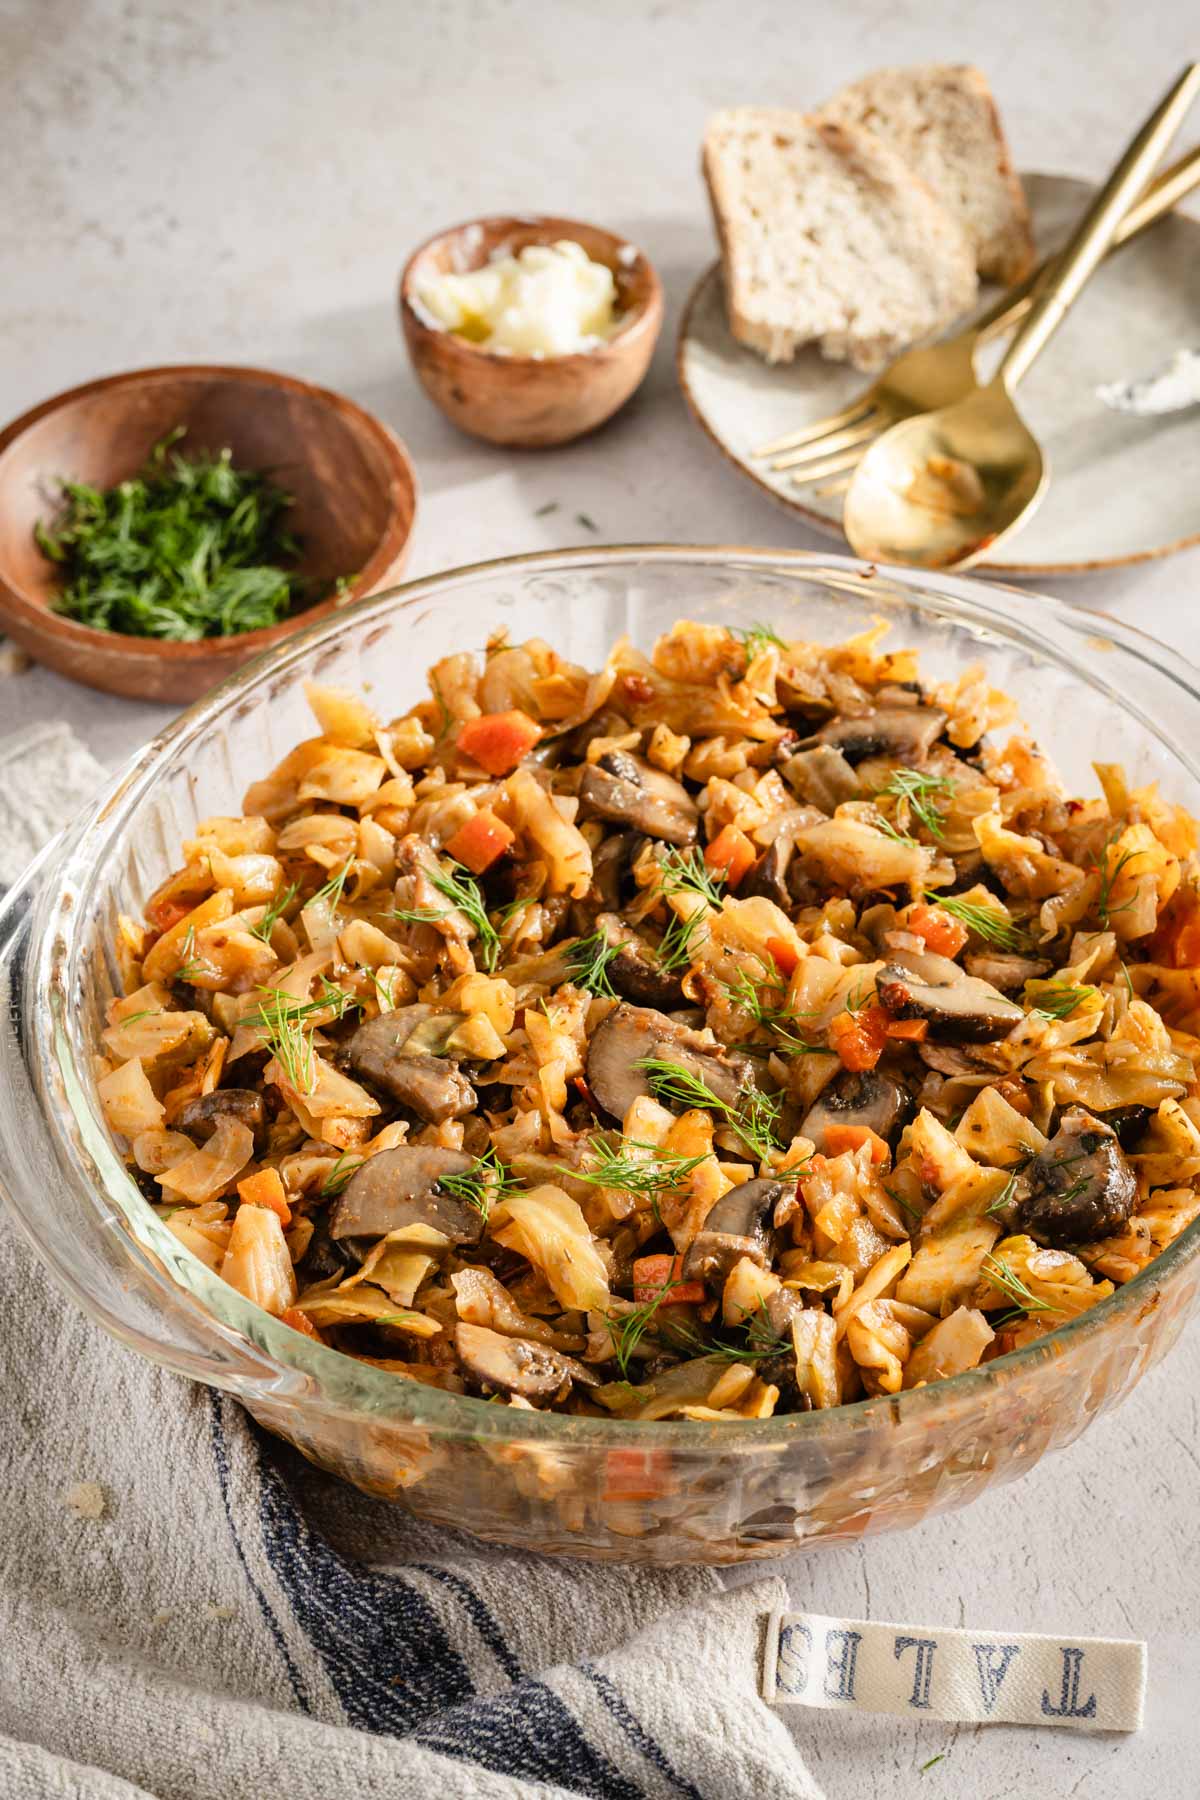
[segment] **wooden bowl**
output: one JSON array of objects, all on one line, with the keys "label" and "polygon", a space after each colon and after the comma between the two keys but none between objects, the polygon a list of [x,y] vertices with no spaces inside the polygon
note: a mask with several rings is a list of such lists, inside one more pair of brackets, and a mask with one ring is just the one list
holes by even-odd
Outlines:
[{"label": "wooden bowl", "polygon": [[[45,666],[103,691],[153,701],[193,700],[244,663],[313,620],[387,584],[404,565],[416,509],[416,477],[403,446],[381,423],[343,396],[281,374],[241,367],[167,365],[103,378],[65,392],[21,415],[0,434],[0,628]],[[179,643],[97,630],[51,611],[61,575],[36,545],[32,531],[38,519],[52,519],[60,506],[60,479],[76,479],[107,489],[136,471],[155,442],[182,423],[188,451],[231,449],[236,466],[268,472],[296,498],[289,523],[303,545],[298,574],[331,584],[340,576],[354,577],[345,593],[315,603],[275,626],[234,636]]]},{"label": "wooden bowl", "polygon": [[[566,218],[496,216],[463,224],[430,239],[414,252],[401,275],[399,298],[402,327],[413,366],[427,393],[455,425],[475,436],[507,446],[546,447],[574,440],[604,423],[628,400],[645,376],[663,320],[663,297],[658,275],[644,255],[618,235]],[[550,244],[565,238],[579,243],[592,260],[608,265],[616,280],[621,325],[610,339],[590,351],[546,358],[497,353],[431,324],[415,299],[417,286],[434,275],[476,270],[497,255],[515,254],[530,244]]]}]

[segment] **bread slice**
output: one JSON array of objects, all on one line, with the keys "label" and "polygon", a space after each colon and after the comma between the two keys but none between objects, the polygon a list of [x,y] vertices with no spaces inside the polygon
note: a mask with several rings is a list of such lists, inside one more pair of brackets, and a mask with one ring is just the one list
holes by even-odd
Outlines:
[{"label": "bread slice", "polygon": [[798,347],[816,340],[825,356],[871,370],[969,309],[977,293],[973,254],[961,227],[892,147],[858,127],[782,109],[743,107],[721,111],[709,121],[701,160],[723,253],[726,302],[732,335],[773,362],[790,361]]},{"label": "bread slice", "polygon": [[821,116],[844,126],[868,129],[897,150],[960,222],[972,245],[979,274],[1010,285],[1021,280],[1034,264],[1034,244],[1030,214],[1021,183],[1014,170],[990,85],[979,69],[966,65],[927,64],[903,69],[884,69],[842,89],[822,111]]}]

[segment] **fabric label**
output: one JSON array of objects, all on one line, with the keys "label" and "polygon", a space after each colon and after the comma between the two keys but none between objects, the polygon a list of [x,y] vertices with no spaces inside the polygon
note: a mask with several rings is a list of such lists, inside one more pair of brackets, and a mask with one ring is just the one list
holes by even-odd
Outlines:
[{"label": "fabric label", "polygon": [[837,1618],[817,1614],[780,1612],[767,1615],[762,1692],[769,1704],[873,1711],[951,1721],[1054,1725],[1086,1730],[1134,1731],[1142,1725],[1146,1671],[1146,1644],[1129,1640],[1008,1633]]}]

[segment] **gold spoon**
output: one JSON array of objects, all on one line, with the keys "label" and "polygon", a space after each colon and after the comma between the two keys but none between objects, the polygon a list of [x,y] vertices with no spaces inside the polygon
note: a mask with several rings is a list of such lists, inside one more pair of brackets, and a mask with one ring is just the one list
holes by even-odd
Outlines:
[{"label": "gold spoon", "polygon": [[881,435],[860,461],[846,497],[843,525],[853,551],[867,560],[933,568],[965,568],[983,557],[1032,513],[1043,496],[1049,476],[1045,455],[1017,410],[1010,394],[1055,331],[1116,235],[1124,215],[1179,126],[1200,87],[1200,63],[1188,67],[1142,127],[1037,290],[1026,319],[1015,334],[993,378],[950,405],[899,423]]}]

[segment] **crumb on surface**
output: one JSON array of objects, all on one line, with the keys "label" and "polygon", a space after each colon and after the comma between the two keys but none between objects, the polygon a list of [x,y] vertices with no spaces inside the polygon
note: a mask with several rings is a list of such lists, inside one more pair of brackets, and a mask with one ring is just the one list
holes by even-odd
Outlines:
[{"label": "crumb on surface", "polygon": [[108,1508],[103,1487],[97,1482],[85,1481],[71,1484],[65,1489],[64,1498],[65,1504],[81,1519],[97,1521],[103,1518]]},{"label": "crumb on surface", "polygon": [[236,1609],[231,1605],[207,1603],[203,1606],[202,1611],[205,1617],[216,1620],[230,1620],[236,1617]]},{"label": "crumb on surface", "polygon": [[32,659],[27,652],[8,639],[0,638],[0,676],[15,676],[23,674],[32,666]]}]

